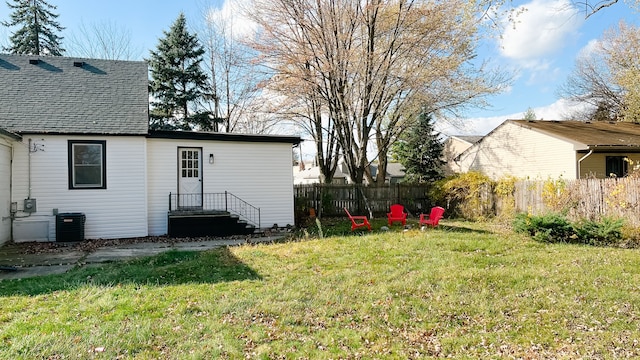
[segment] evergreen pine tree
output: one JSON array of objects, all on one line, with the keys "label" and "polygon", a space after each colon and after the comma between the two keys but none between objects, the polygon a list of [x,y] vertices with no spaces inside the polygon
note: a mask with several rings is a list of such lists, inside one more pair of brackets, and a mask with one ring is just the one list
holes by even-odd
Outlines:
[{"label": "evergreen pine tree", "polygon": [[204,99],[206,95],[207,78],[201,67],[204,51],[196,36],[189,33],[187,29],[185,16],[181,13],[171,27],[168,32],[164,32],[165,37],[160,39],[156,51],[151,51],[149,62],[151,76],[150,91],[155,100],[152,104],[150,129],[212,130],[213,125],[208,112],[189,111],[197,108],[198,102]]},{"label": "evergreen pine tree", "polygon": [[445,163],[442,159],[443,149],[443,144],[440,138],[440,134],[434,131],[431,116],[423,113],[419,117],[418,122],[407,130],[402,138],[393,145],[393,152],[394,156],[405,168],[406,175],[408,181],[423,182],[429,182],[438,180],[444,177],[444,173],[442,167]]},{"label": "evergreen pine tree", "polygon": [[51,12],[57,8],[44,0],[13,0],[13,3],[6,2],[13,11],[10,16],[10,21],[2,22],[2,25],[9,27],[20,26],[10,37],[10,46],[2,49],[14,54],[44,55],[61,56],[64,50],[61,46],[62,38],[55,33],[65,29],[55,20],[59,15]]}]

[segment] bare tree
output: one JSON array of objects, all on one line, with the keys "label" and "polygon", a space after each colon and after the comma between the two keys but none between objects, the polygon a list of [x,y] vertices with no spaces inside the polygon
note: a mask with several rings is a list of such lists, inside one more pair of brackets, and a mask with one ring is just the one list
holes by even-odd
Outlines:
[{"label": "bare tree", "polygon": [[588,53],[578,57],[574,68],[567,80],[559,89],[559,96],[577,104],[586,104],[586,107],[571,115],[574,119],[599,120],[615,120],[620,112],[622,107],[622,89],[615,85],[607,63],[606,55],[599,43],[593,50]]},{"label": "bare tree", "polygon": [[[368,172],[370,161],[379,160],[378,181],[384,181],[387,155],[391,144],[410,125],[415,122],[422,109],[427,108],[433,113],[455,113],[467,106],[481,105],[483,96],[498,91],[505,79],[483,67],[471,66],[478,27],[476,18],[477,4],[459,0],[443,3],[429,1],[335,0],[318,0],[311,2],[296,0],[256,0],[253,20],[261,25],[260,37],[254,45],[276,73],[269,86],[294,104],[286,109],[298,108],[298,118],[306,119],[317,147],[323,146],[325,156],[334,156],[327,149],[337,150],[344,158],[352,180],[361,184],[366,176],[369,181],[375,181]],[[367,156],[372,144],[378,154],[371,159]],[[331,147],[326,144],[333,136],[339,145]]]},{"label": "bare tree", "polygon": [[209,76],[209,84],[210,92],[207,105],[214,116],[219,119],[224,132],[262,133],[268,132],[273,125],[273,119],[260,111],[265,105],[258,97],[262,92],[261,84],[265,78],[255,58],[256,54],[252,49],[244,44],[243,36],[251,36],[238,30],[238,26],[242,19],[236,17],[238,12],[234,9],[224,12],[206,3],[203,7],[203,25],[199,33],[206,52],[204,66]]},{"label": "bare tree", "polygon": [[[615,5],[620,1],[618,0],[612,0],[590,1],[586,0],[584,1],[578,1],[574,3],[579,6],[577,7],[584,9],[585,18],[589,18],[598,12]],[[640,0],[631,0],[628,4],[637,6],[640,5]]]},{"label": "bare tree", "polygon": [[621,23],[617,28],[609,30],[591,51],[577,58],[574,70],[559,91],[560,96],[573,102],[589,105],[586,109],[573,115],[574,118],[582,118],[590,120],[599,120],[614,121],[618,120],[637,121],[640,113],[640,61],[637,56],[640,51],[640,29]]},{"label": "bare tree", "polygon": [[142,55],[142,48],[133,44],[132,41],[131,31],[111,21],[105,21],[87,24],[81,22],[77,30],[67,37],[68,43],[68,48],[67,53],[72,56],[113,60],[133,60],[140,59]]},{"label": "bare tree", "polygon": [[604,50],[608,55],[608,64],[613,77],[613,81],[622,91],[622,95],[623,105],[621,113],[621,120],[636,122],[640,121],[640,60],[637,55],[640,54],[640,28],[620,22],[617,28],[612,29],[606,32],[602,43]]}]

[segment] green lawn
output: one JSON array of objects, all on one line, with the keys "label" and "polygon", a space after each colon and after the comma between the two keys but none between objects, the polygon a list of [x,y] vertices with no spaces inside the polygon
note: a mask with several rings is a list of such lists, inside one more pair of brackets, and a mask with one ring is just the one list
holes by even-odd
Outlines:
[{"label": "green lawn", "polygon": [[[473,358],[619,358],[640,356],[640,250],[537,243],[506,231],[493,231],[491,226],[446,221],[439,229],[422,232],[418,230],[363,233],[314,239],[267,245],[242,246],[199,253],[170,252],[156,257],[93,268],[78,269],[64,275],[0,282],[0,359],[127,359],[299,358],[318,359],[398,359],[436,357]],[[344,231],[337,228],[324,228],[325,235]]]}]

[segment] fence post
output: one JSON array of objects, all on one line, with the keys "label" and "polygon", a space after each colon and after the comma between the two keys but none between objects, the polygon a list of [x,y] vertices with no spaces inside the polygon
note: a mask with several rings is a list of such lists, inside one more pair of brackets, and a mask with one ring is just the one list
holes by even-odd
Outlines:
[{"label": "fence post", "polygon": [[312,189],[312,202],[313,206],[316,210],[319,217],[322,217],[323,213],[323,210],[319,201],[318,200],[319,195],[318,194],[318,190],[319,184],[315,183],[314,182]]},{"label": "fence post", "polygon": [[228,212],[228,195],[226,189],[224,193],[225,195],[225,212]]},{"label": "fence post", "polygon": [[172,194],[170,191],[169,196],[169,211],[172,211]]}]

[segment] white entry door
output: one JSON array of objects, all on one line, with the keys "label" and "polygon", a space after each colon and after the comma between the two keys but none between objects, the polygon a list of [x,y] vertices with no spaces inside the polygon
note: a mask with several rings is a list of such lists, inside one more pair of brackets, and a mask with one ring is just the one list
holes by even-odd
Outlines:
[{"label": "white entry door", "polygon": [[179,208],[202,209],[202,149],[198,148],[179,148],[178,154],[179,180],[179,199],[178,204]]}]

